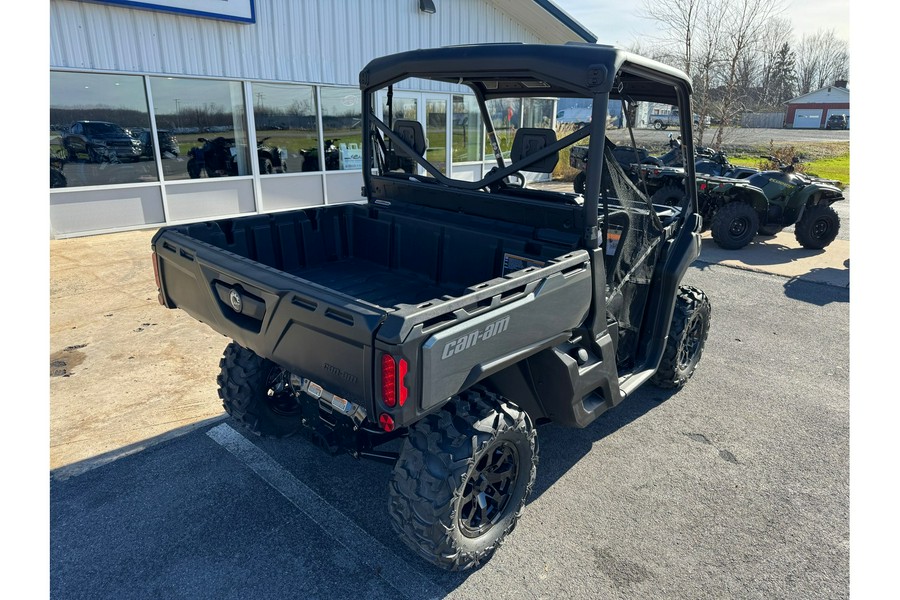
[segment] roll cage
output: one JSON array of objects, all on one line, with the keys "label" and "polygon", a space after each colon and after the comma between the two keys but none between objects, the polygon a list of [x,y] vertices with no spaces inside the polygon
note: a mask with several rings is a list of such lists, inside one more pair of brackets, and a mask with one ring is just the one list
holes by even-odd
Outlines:
[{"label": "roll cage", "polygon": [[[680,115],[693,115],[690,104],[691,82],[685,74],[671,67],[611,46],[577,43],[560,45],[508,44],[458,46],[410,51],[373,60],[360,72],[360,86],[363,93],[363,164],[375,167],[377,172],[364,168],[366,190],[374,189],[373,177],[389,175],[388,156],[396,150],[423,169],[429,182],[465,191],[489,190],[515,173],[537,164],[564,148],[590,136],[589,151],[591,156],[603,156],[606,142],[607,107],[610,100],[657,102],[678,106]],[[497,166],[477,181],[461,181],[447,177],[394,129],[391,100],[394,84],[410,77],[469,87],[477,100]],[[551,97],[583,98],[592,100],[591,122],[558,140],[507,165],[500,150],[487,106],[488,100],[505,98]],[[597,161],[586,180],[582,242],[584,248],[598,248],[596,217],[601,199],[606,202],[601,189],[603,161]],[[388,93],[389,109],[386,122],[375,114],[376,92],[385,89]],[[693,156],[691,120],[682,116],[682,133],[685,156]],[[688,185],[686,189],[690,212],[697,212],[696,186]],[[695,178],[693,161],[686,161],[685,174],[691,182]],[[423,180],[414,174],[406,174],[405,179]]]}]

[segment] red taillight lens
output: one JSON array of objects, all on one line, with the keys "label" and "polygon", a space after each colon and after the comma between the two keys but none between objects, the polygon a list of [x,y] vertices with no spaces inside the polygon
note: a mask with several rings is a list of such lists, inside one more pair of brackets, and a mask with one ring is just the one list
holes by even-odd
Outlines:
[{"label": "red taillight lens", "polygon": [[396,362],[391,355],[385,354],[382,357],[382,399],[385,405],[389,407],[394,407],[397,401],[396,384]]},{"label": "red taillight lens", "polygon": [[396,361],[392,355],[384,354],[381,361],[382,371],[382,400],[387,407],[392,408],[398,405],[403,406],[408,396],[408,389],[405,383],[405,377],[408,371],[408,361],[402,358]]},{"label": "red taillight lens", "polygon": [[403,406],[408,396],[408,389],[405,383],[405,379],[408,369],[408,363],[405,359],[401,358],[398,365],[399,401],[400,406]]},{"label": "red taillight lens", "polygon": [[705,191],[707,187],[707,184],[705,183],[701,183],[699,187],[700,191]]}]

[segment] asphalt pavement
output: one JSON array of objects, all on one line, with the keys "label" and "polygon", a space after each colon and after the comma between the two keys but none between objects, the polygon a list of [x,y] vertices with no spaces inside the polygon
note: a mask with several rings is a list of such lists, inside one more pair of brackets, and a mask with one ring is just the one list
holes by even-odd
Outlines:
[{"label": "asphalt pavement", "polygon": [[800,249],[788,231],[739,251],[723,252],[707,239],[685,282],[705,289],[713,304],[711,334],[695,377],[675,395],[647,386],[584,430],[570,430],[552,424],[539,429],[541,457],[535,490],[517,528],[491,561],[473,572],[443,573],[412,555],[392,533],[386,511],[389,466],[327,454],[304,439],[270,440],[248,437],[224,416],[214,387],[219,358],[228,340],[178,311],[168,311],[157,303],[148,249],[152,230],[51,241],[51,403],[50,572],[51,598],[235,598],[260,597],[349,598],[759,598],[841,598],[849,595],[849,237],[818,253]]}]

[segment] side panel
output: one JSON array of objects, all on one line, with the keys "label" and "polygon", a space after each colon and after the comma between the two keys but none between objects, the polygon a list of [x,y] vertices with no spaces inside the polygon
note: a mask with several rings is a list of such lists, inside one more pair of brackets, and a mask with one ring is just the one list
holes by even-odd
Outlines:
[{"label": "side panel", "polygon": [[425,411],[489,375],[550,345],[555,345],[573,329],[581,325],[587,316],[592,296],[592,280],[587,261],[582,267],[550,275],[530,293],[503,306],[430,335],[421,346],[421,379],[422,385],[421,408]]}]

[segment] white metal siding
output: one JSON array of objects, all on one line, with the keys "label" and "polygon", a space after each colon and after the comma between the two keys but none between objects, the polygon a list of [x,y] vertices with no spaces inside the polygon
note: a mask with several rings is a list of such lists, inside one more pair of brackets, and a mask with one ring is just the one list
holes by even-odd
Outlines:
[{"label": "white metal siding", "polygon": [[69,0],[50,0],[50,67],[107,71],[337,84],[357,86],[360,68],[377,56],[412,49],[468,43],[513,41],[534,42],[546,41],[485,0],[458,0],[440,3],[436,15],[419,13],[415,0],[256,0],[256,23],[249,24]]}]

